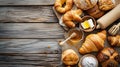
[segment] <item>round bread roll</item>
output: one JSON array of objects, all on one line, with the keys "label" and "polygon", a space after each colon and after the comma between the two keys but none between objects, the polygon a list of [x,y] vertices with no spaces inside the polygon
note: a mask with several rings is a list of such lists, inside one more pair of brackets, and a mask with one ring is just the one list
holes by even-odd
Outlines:
[{"label": "round bread roll", "polygon": [[75,51],[71,49],[69,49],[65,50],[62,54],[62,60],[65,65],[69,65],[68,66],[77,64],[79,60],[79,57]]},{"label": "round bread roll", "polygon": [[102,10],[106,11],[111,9],[115,7],[115,0],[99,0],[98,5],[99,3],[99,8]]},{"label": "round bread roll", "polygon": [[96,5],[98,0],[74,0],[75,5],[79,8],[84,9],[82,10],[87,10],[95,6]]}]

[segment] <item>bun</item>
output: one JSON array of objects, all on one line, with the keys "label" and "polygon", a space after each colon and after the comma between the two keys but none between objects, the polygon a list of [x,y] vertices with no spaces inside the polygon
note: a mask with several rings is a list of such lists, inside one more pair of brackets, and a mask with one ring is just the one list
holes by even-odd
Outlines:
[{"label": "bun", "polygon": [[74,0],[75,5],[79,8],[85,10],[87,10],[95,6],[96,5],[98,0]]},{"label": "bun", "polygon": [[[70,10],[72,9],[73,4],[73,0],[56,0],[54,6],[57,12],[61,13],[65,13]],[[65,2],[67,4],[63,7],[62,7]]]},{"label": "bun", "polygon": [[99,0],[98,5],[99,3],[99,8],[102,10],[106,11],[111,9],[115,7],[115,0]]},{"label": "bun", "polygon": [[83,19],[79,16],[82,14],[82,10],[80,9],[76,9],[78,10],[73,10],[69,11],[64,14],[62,20],[63,18],[63,23],[68,27],[70,28],[74,28],[75,27],[75,23],[72,21],[81,22],[82,20]]},{"label": "bun", "polygon": [[97,58],[100,63],[101,63],[102,67],[118,67],[118,65],[120,61],[120,56],[117,51],[116,51],[112,48],[106,47],[108,48],[104,48],[99,54],[98,52]]},{"label": "bun", "polygon": [[87,13],[91,16],[95,18],[99,18],[103,16],[105,12],[100,10],[97,4],[96,6],[95,6],[92,8],[88,10],[87,9]]},{"label": "bun", "polygon": [[86,37],[85,41],[82,45],[82,46],[79,50],[80,53],[83,54],[90,53],[91,52],[98,51],[104,48],[104,42],[106,38],[106,31],[104,30],[96,34],[91,34]]},{"label": "bun", "polygon": [[68,66],[77,64],[79,60],[79,56],[76,54],[74,50],[70,49],[66,50],[62,53],[62,60],[65,65],[69,65]]}]

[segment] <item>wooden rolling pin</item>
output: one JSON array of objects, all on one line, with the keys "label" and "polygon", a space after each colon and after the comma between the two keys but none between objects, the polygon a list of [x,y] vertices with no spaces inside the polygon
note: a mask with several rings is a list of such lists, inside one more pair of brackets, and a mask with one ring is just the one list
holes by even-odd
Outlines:
[{"label": "wooden rolling pin", "polygon": [[96,28],[97,29],[102,28],[100,29],[105,29],[106,28],[115,21],[120,18],[120,4],[118,4],[115,8],[110,11],[99,19],[97,21],[98,24]]}]

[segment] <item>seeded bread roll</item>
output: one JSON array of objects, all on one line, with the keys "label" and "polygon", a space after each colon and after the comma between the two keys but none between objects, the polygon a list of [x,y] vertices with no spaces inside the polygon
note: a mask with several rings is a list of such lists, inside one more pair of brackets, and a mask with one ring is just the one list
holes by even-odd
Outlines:
[{"label": "seeded bread roll", "polygon": [[82,10],[87,10],[95,6],[96,5],[98,0],[74,0],[75,5],[79,8],[84,9]]}]

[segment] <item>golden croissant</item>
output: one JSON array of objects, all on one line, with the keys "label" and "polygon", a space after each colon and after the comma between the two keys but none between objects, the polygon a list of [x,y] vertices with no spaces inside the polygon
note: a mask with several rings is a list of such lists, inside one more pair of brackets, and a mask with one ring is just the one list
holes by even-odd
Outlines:
[{"label": "golden croissant", "polygon": [[112,47],[113,46],[120,46],[120,35],[115,35],[117,36],[108,36],[108,40]]},{"label": "golden croissant", "polygon": [[[56,0],[54,6],[57,12],[62,13],[64,13],[72,9],[73,4],[73,0]],[[64,4],[65,3],[67,4],[63,7],[62,7]]]},{"label": "golden croissant", "polygon": [[82,20],[83,19],[79,16],[82,14],[82,10],[80,9],[76,9],[78,10],[72,10],[65,13],[62,18],[63,22],[66,26],[70,28],[74,28],[75,27],[75,23],[72,21],[81,22]]},{"label": "golden croissant", "polygon": [[79,50],[80,53],[83,54],[89,53],[92,52],[98,51],[104,48],[104,44],[106,37],[106,31],[104,30],[100,32],[99,32],[96,34],[91,34],[86,37],[85,41],[82,45],[82,46]]}]

